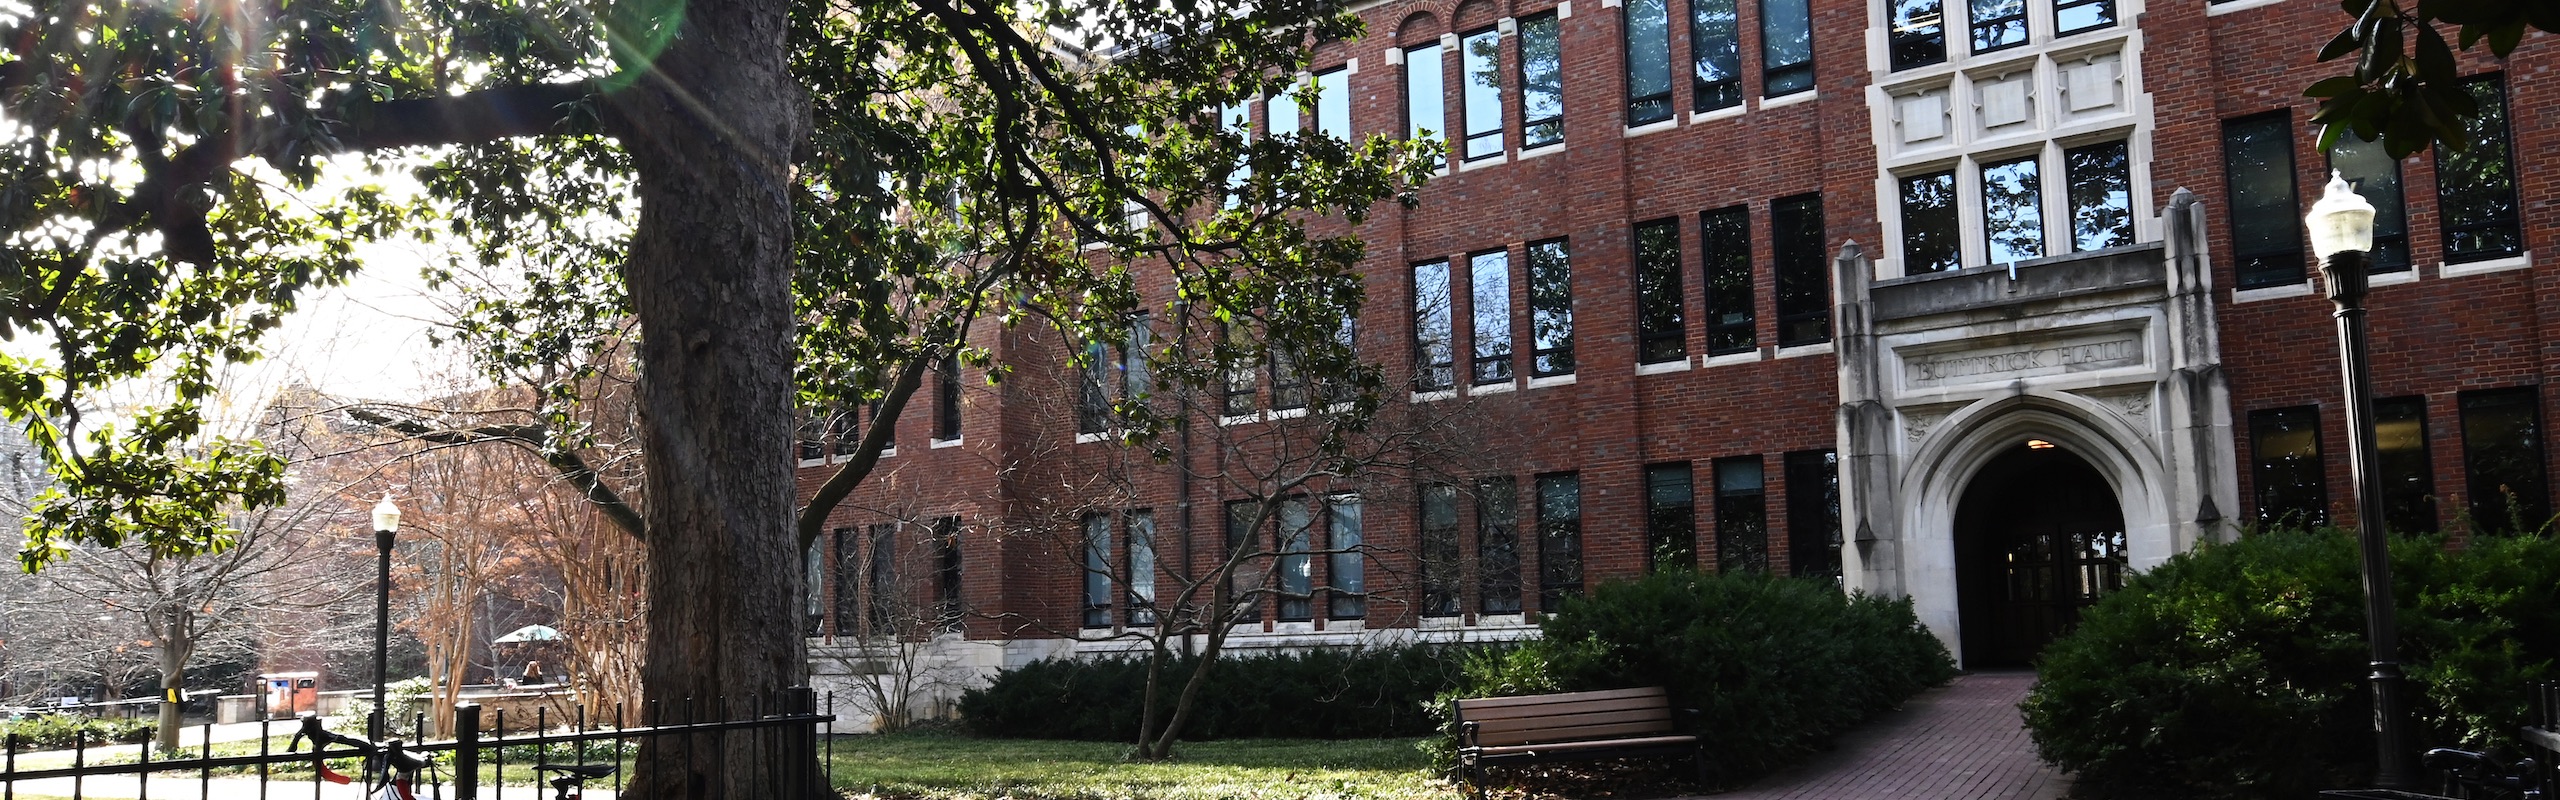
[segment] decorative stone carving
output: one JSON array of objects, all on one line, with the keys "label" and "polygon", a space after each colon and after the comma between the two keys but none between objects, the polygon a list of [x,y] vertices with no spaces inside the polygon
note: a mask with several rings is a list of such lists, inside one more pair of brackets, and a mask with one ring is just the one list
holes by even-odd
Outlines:
[{"label": "decorative stone carving", "polygon": [[2085,396],[2109,408],[2140,427],[2149,419],[2153,403],[2150,385],[2146,385],[2128,390],[2083,393]]}]

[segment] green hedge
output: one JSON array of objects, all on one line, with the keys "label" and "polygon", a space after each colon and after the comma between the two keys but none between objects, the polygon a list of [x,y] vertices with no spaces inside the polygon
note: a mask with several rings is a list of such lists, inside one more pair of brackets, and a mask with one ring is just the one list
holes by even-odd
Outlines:
[{"label": "green hedge", "polygon": [[[1755,778],[1825,747],[1834,735],[1954,675],[1954,664],[1942,644],[1918,623],[1908,600],[1890,601],[1843,592],[1830,581],[1771,577],[1754,573],[1718,575],[1667,572],[1636,581],[1605,583],[1544,620],[1545,639],[1515,652],[1478,657],[1465,664],[1467,683],[1441,699],[1665,685],[1676,707],[1701,709],[1705,719],[1701,735],[1717,784],[1733,785]],[[1446,729],[1435,744],[1444,753],[1454,745],[1454,734]]]},{"label": "green hedge", "polygon": [[104,744],[135,744],[150,740],[157,732],[157,722],[141,720],[114,720],[93,718],[71,714],[49,714],[0,722],[0,737],[15,737],[20,746],[46,750],[69,749],[82,744],[93,746]]},{"label": "green hedge", "polygon": [[[2320,788],[2365,784],[2373,763],[2359,551],[2352,535],[2325,531],[2263,533],[2183,554],[2140,576],[2084,614],[2077,632],[2050,645],[2039,659],[2040,682],[2022,708],[2043,758],[2077,774],[2082,793],[2135,797],[2302,797]],[[2526,686],[2551,678],[2560,649],[2560,543],[2540,538],[2479,540],[2466,550],[2448,552],[2439,538],[2403,538],[2394,543],[2392,558],[2403,650],[2424,746],[2511,747],[2526,712]]]},{"label": "green hedge", "polygon": [[[1424,735],[1438,724],[1425,707],[1430,698],[1456,684],[1462,647],[1404,645],[1223,658],[1213,666],[1182,735],[1185,740],[1256,738],[1366,738]],[[989,686],[965,692],[958,706],[963,724],[971,731],[986,736],[1131,742],[1136,739],[1146,674],[1143,659],[1046,659],[997,674]],[[1164,674],[1168,698],[1178,691],[1197,660],[1179,656],[1167,663]]]}]

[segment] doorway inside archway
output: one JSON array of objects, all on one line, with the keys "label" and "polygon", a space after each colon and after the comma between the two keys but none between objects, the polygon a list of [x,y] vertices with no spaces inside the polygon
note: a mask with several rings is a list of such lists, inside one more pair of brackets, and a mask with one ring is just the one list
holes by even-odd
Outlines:
[{"label": "doorway inside archway", "polygon": [[2047,643],[2075,628],[2082,610],[2121,586],[2126,566],[2126,528],[2119,501],[2110,484],[2088,461],[2051,442],[2030,439],[1995,457],[1970,481],[1959,502],[1955,522],[1959,616],[1964,665],[1969,669],[2025,667]]}]

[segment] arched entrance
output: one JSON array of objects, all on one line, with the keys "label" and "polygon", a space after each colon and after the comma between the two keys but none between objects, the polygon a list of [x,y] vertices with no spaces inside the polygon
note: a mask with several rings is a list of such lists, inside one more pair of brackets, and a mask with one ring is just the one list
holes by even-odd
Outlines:
[{"label": "arched entrance", "polygon": [[2084,458],[2046,440],[2025,440],[1994,457],[1977,472],[1961,495],[1954,521],[1957,590],[1964,662],[1968,668],[2026,666],[2046,644],[2075,627],[2081,610],[2121,585],[2127,562],[2127,525],[2117,495],[2107,479]]}]

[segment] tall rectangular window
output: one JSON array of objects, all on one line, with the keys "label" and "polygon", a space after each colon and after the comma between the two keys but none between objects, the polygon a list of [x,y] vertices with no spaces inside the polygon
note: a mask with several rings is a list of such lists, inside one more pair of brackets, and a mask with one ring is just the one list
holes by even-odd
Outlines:
[{"label": "tall rectangular window", "polygon": [[1504,118],[1499,51],[1500,37],[1497,30],[1488,29],[1465,35],[1461,41],[1461,62],[1463,113],[1466,125],[1464,159],[1470,161],[1503,155],[1505,149],[1503,138]]},{"label": "tall rectangular window", "polygon": [[1945,35],[1944,0],[1890,0],[1888,6],[1889,66],[1892,71],[1945,62],[1947,53]]},{"label": "tall rectangular window", "polygon": [[1640,223],[1634,227],[1639,362],[1647,364],[1675,361],[1685,358],[1685,335],[1678,231],[1676,219],[1663,219]]},{"label": "tall rectangular window", "polygon": [[1771,204],[1773,258],[1775,270],[1775,306],[1778,319],[1780,347],[1830,341],[1831,335],[1831,293],[1822,202],[1819,193],[1780,198]]},{"label": "tall rectangular window", "polygon": [[1715,459],[1713,463],[1716,485],[1716,537],[1720,572],[1752,571],[1765,573],[1768,569],[1768,539],[1762,459],[1756,455]]},{"label": "tall rectangular window", "polygon": [[1278,554],[1275,567],[1279,583],[1277,616],[1280,621],[1303,621],[1312,619],[1312,602],[1313,580],[1311,555],[1314,518],[1309,499],[1299,497],[1286,499],[1277,509],[1276,550]]},{"label": "tall rectangular window", "polygon": [[1224,207],[1231,209],[1239,207],[1244,199],[1245,187],[1252,175],[1249,149],[1254,139],[1249,101],[1222,107],[1220,113],[1222,126],[1228,134],[1234,136],[1245,149],[1240,149],[1228,173],[1224,198]]},{"label": "tall rectangular window", "polygon": [[1783,457],[1787,489],[1788,549],[1791,575],[1798,577],[1827,577],[1838,581],[1842,576],[1840,552],[1843,542],[1838,481],[1838,456],[1834,450],[1788,452]]},{"label": "tall rectangular window", "polygon": [[2373,245],[2368,253],[2369,269],[2375,273],[2406,271],[2411,268],[2406,211],[2399,160],[2391,158],[2379,142],[2366,142],[2347,131],[2329,150],[2329,165],[2352,184],[2358,193],[2374,206]]},{"label": "tall rectangular window", "polygon": [[1104,628],[1112,625],[1112,579],[1110,558],[1111,520],[1108,514],[1090,513],[1083,516],[1084,613],[1082,623],[1085,628]]},{"label": "tall rectangular window", "polygon": [[1762,0],[1761,11],[1764,72],[1763,97],[1776,97],[1815,89],[1811,17],[1808,0]]},{"label": "tall rectangular window", "polygon": [[1988,264],[2003,264],[2034,259],[2044,255],[2044,231],[2038,157],[2030,156],[1982,165],[1980,171],[1984,206]]},{"label": "tall rectangular window", "polygon": [[821,635],[823,631],[825,608],[822,590],[825,577],[825,566],[822,553],[814,547],[803,551],[803,600],[804,622],[801,633],[805,638]]},{"label": "tall rectangular window", "polygon": [[934,438],[940,441],[951,441],[962,439],[962,386],[960,365],[956,355],[947,355],[938,362],[936,371],[937,393],[936,432]]},{"label": "tall rectangular window", "polygon": [[1563,140],[1562,113],[1561,43],[1557,13],[1547,12],[1518,19],[1517,27],[1519,46],[1523,132],[1521,148],[1529,149],[1557,143]]},{"label": "tall rectangular window", "polygon": [[862,613],[860,586],[863,562],[860,557],[860,541],[851,527],[834,528],[831,533],[835,561],[832,579],[834,632],[838,636],[859,636]]},{"label": "tall rectangular window", "polygon": [[1629,0],[1624,7],[1625,65],[1627,76],[1627,103],[1626,124],[1631,127],[1670,119],[1672,115],[1668,11],[1668,0]]},{"label": "tall rectangular window", "polygon": [[2386,526],[2391,533],[2404,534],[2435,532],[2438,528],[2434,498],[2433,472],[2425,418],[2425,402],[2422,395],[2375,400],[2375,446],[2377,461],[2375,468],[2380,483]]},{"label": "tall rectangular window", "polygon": [[1451,301],[1451,265],[1446,260],[1413,264],[1414,309],[1414,391],[1438,391],[1452,388],[1454,352]]},{"label": "tall rectangular window", "polygon": [[2025,43],[2028,37],[2025,0],[1970,0],[1971,46],[1974,53],[1982,53],[2003,49]]},{"label": "tall rectangular window", "polygon": [[1109,427],[1112,413],[1112,403],[1107,389],[1115,371],[1109,361],[1109,348],[1099,341],[1087,343],[1083,357],[1085,362],[1078,369],[1079,381],[1077,411],[1078,433],[1089,435],[1104,433]]},{"label": "tall rectangular window", "polygon": [[1304,408],[1308,401],[1308,382],[1291,354],[1282,350],[1274,350],[1269,356],[1269,368],[1272,383],[1271,408],[1276,411]]},{"label": "tall rectangular window", "polygon": [[1265,109],[1267,133],[1272,136],[1279,136],[1300,133],[1303,128],[1298,97],[1293,93],[1297,87],[1293,86],[1268,98]]},{"label": "tall rectangular window", "polygon": [[2535,386],[2464,392],[2459,395],[2469,511],[2475,530],[2485,533],[2522,534],[2539,530],[2550,517],[2543,439],[2539,431],[2538,393]]},{"label": "tall rectangular window", "polygon": [[1366,616],[1365,603],[1366,596],[1363,541],[1364,537],[1363,505],[1358,495],[1334,495],[1327,503],[1328,567],[1327,611],[1329,619],[1360,619]]},{"label": "tall rectangular window", "polygon": [[1408,137],[1420,141],[1446,141],[1445,95],[1442,46],[1435,40],[1429,43],[1404,50],[1405,109]]},{"label": "tall rectangular window", "polygon": [[2090,251],[2132,244],[2134,240],[2128,147],[2124,140],[2092,144],[2065,150],[2063,154],[2074,251]]},{"label": "tall rectangular window", "polygon": [[1962,266],[1955,173],[1951,170],[1900,178],[1900,212],[1902,225],[1903,271],[1905,275],[1917,275],[1957,269]]},{"label": "tall rectangular window", "polygon": [[1222,333],[1224,345],[1232,350],[1226,369],[1221,407],[1222,414],[1229,416],[1250,415],[1258,410],[1259,371],[1254,363],[1247,345],[1253,334],[1245,323],[1240,320],[1228,325]]},{"label": "tall rectangular window", "polygon": [[1121,398],[1133,403],[1143,400],[1152,391],[1150,374],[1148,370],[1148,354],[1152,348],[1152,331],[1150,315],[1140,312],[1131,318],[1125,338],[1120,347],[1115,365],[1120,374],[1119,389]]},{"label": "tall rectangular window", "polygon": [[1648,572],[1691,570],[1696,566],[1695,518],[1692,468],[1688,461],[1645,466],[1647,547],[1645,566]]},{"label": "tall rectangular window", "polygon": [[1575,472],[1538,475],[1535,480],[1540,551],[1540,609],[1542,613],[1553,613],[1559,608],[1564,597],[1581,595],[1583,579],[1581,517],[1578,476]]},{"label": "tall rectangular window", "polygon": [[1540,377],[1570,374],[1575,371],[1573,328],[1572,277],[1567,240],[1561,238],[1529,243],[1527,250],[1533,347],[1533,376]]},{"label": "tall rectangular window", "polygon": [[1743,100],[1740,82],[1738,0],[1691,0],[1691,49],[1693,61],[1693,113],[1739,106]]},{"label": "tall rectangular window", "polygon": [[864,590],[867,606],[867,621],[873,636],[894,634],[897,611],[904,598],[895,578],[895,532],[899,526],[895,523],[878,523],[870,526],[868,533],[867,562],[867,580]]},{"label": "tall rectangular window", "polygon": [[960,630],[963,624],[965,609],[963,590],[963,571],[961,529],[961,519],[957,516],[937,518],[932,529],[935,542],[936,568],[935,596],[937,627],[944,630]]},{"label": "tall rectangular window", "polygon": [[1351,102],[1347,68],[1337,68],[1329,71],[1315,74],[1312,79],[1316,91],[1314,128],[1319,133],[1348,142],[1353,140],[1353,128],[1350,114]]},{"label": "tall rectangular window", "polygon": [[1426,617],[1455,617],[1462,612],[1462,571],[1458,513],[1457,486],[1444,484],[1426,484],[1420,491],[1419,569],[1422,594],[1422,615]]},{"label": "tall rectangular window", "polygon": [[[874,400],[867,405],[873,425],[881,427],[884,433],[882,447],[883,455],[893,454],[897,446],[897,418],[883,414],[885,400]],[[850,454],[843,446],[844,437],[838,437],[838,454]]]},{"label": "tall rectangular window", "polygon": [[2230,198],[2230,227],[2238,288],[2247,289],[2303,282],[2304,278],[2302,216],[2297,199],[2290,122],[2284,111],[2223,122],[2224,163]]},{"label": "tall rectangular window", "polygon": [[[1242,562],[1245,556],[1254,554],[1256,545],[1255,528],[1259,522],[1260,503],[1253,500],[1237,500],[1224,503],[1226,536],[1225,561]],[[1259,618],[1259,597],[1254,593],[1263,588],[1261,577],[1264,572],[1248,563],[1240,563],[1228,576],[1228,593],[1235,604],[1234,619],[1251,620]]]},{"label": "tall rectangular window", "polygon": [[1471,306],[1473,331],[1472,374],[1474,383],[1481,384],[1509,381],[1512,377],[1511,318],[1508,250],[1478,253],[1470,257]]},{"label": "tall rectangular window", "polygon": [[1135,626],[1153,625],[1156,620],[1156,581],[1155,524],[1151,509],[1129,511],[1125,516],[1126,542],[1125,548],[1129,609],[1129,624]]},{"label": "tall rectangular window", "polygon": [[1701,213],[1701,247],[1707,310],[1708,355],[1717,355],[1745,352],[1756,347],[1756,327],[1752,259],[1749,237],[1749,217],[1747,207],[1739,205]]},{"label": "tall rectangular window", "polygon": [[1478,562],[1481,608],[1484,614],[1517,614],[1522,612],[1521,594],[1522,586],[1517,525],[1518,502],[1515,479],[1507,476],[1480,479],[1476,485]]},{"label": "tall rectangular window", "polygon": [[2057,36],[2066,35],[2112,26],[2116,23],[2116,13],[2113,0],[2057,0],[2054,7]]},{"label": "tall rectangular window", "polygon": [[2325,465],[2321,455],[2319,416],[2316,406],[2298,406],[2251,411],[2249,422],[2254,457],[2252,473],[2256,491],[2256,522],[2264,526],[2313,527],[2329,523]]},{"label": "tall rectangular window", "polygon": [[2478,107],[2477,114],[2461,122],[2469,148],[2456,153],[2439,144],[2436,149],[2437,179],[2446,263],[2463,263],[2515,255],[2524,250],[2502,75],[2491,74],[2467,80],[2465,87]]}]

